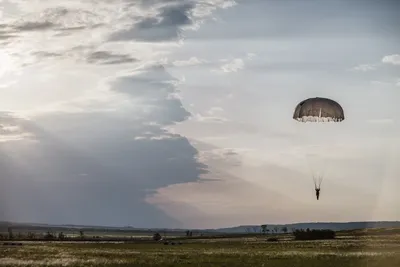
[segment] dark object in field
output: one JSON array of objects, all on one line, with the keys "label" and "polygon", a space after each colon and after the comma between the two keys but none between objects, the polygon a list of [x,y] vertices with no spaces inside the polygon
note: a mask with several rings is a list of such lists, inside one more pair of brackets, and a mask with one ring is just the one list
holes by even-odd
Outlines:
[{"label": "dark object in field", "polygon": [[267,242],[278,242],[279,241],[278,238],[272,237],[271,237],[267,239]]},{"label": "dark object in field", "polygon": [[182,242],[178,241],[179,242],[173,242],[167,241],[162,244],[167,245],[182,245]]},{"label": "dark object in field", "polygon": [[155,241],[159,241],[163,238],[162,237],[159,233],[155,233],[153,236],[153,240]]},{"label": "dark object in field", "polygon": [[3,246],[21,246],[24,244],[21,243],[9,242],[5,242],[4,241]]},{"label": "dark object in field", "polygon": [[307,229],[306,231],[304,230],[295,230],[293,233],[295,240],[317,240],[330,239],[334,239],[336,234],[335,231],[331,230],[313,230]]}]

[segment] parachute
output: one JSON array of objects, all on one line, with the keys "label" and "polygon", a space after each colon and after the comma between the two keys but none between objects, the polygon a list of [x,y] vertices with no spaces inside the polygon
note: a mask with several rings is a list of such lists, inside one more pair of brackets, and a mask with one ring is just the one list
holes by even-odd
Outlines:
[{"label": "parachute", "polygon": [[293,119],[303,122],[340,122],[345,119],[343,110],[341,106],[335,101],[330,99],[317,97],[315,98],[310,98],[303,101],[299,103],[296,107],[293,115]]},{"label": "parachute", "polygon": [[[343,109],[340,104],[333,100],[327,98],[315,97],[316,98],[311,98],[301,101],[296,107],[293,114],[293,118],[299,122],[306,123],[338,123],[344,120],[345,118]],[[317,201],[319,198],[320,188],[324,175],[322,171],[317,171],[313,170],[313,180],[317,197]],[[319,168],[323,164],[314,164],[313,168]]]}]

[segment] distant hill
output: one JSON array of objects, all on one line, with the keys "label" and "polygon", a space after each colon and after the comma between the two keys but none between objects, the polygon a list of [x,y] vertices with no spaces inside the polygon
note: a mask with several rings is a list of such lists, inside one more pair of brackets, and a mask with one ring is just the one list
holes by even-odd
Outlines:
[{"label": "distant hill", "polygon": [[[37,229],[47,229],[51,228],[55,230],[70,229],[82,229],[95,231],[97,230],[116,231],[131,232],[138,231],[142,232],[155,231],[182,232],[188,230],[212,233],[258,233],[262,231],[260,225],[246,225],[231,227],[212,229],[174,229],[156,228],[152,229],[144,228],[138,228],[129,226],[119,227],[100,226],[82,225],[73,225],[69,224],[61,225],[57,225],[34,223],[20,223],[0,221],[0,227],[3,228],[11,226],[14,228]],[[281,232],[283,227],[287,227],[289,233],[294,229],[329,229],[337,231],[376,228],[400,228],[400,221],[371,221],[367,222],[321,222],[305,223],[283,224],[266,224],[268,229],[271,233],[277,227],[278,233]]]},{"label": "distant hill", "polygon": [[[360,229],[375,228],[400,228],[400,221],[370,221],[368,222],[345,222],[341,223],[337,222],[323,222],[305,223],[283,224],[278,225],[272,224],[267,225],[267,227],[270,231],[277,227],[279,233],[283,227],[287,227],[288,231],[290,232],[294,229],[305,229],[309,228],[310,230],[315,229],[330,229],[335,231],[348,230]],[[260,232],[262,228],[258,225],[244,225],[235,227],[223,228],[215,229],[219,232],[230,233],[237,233]]]}]

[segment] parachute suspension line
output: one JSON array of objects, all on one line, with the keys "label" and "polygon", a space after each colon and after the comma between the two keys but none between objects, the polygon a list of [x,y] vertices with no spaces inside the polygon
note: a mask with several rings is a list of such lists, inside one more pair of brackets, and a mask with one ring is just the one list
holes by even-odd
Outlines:
[{"label": "parachute suspension line", "polygon": [[322,121],[321,120],[321,109],[320,107],[319,113],[318,122]]},{"label": "parachute suspension line", "polygon": [[313,176],[314,185],[315,189],[318,189],[317,184],[317,180],[315,176]]},{"label": "parachute suspension line", "polygon": [[313,176],[314,183],[315,189],[320,189],[323,179],[323,176]]},{"label": "parachute suspension line", "polygon": [[318,185],[318,189],[320,189],[322,181],[323,181],[323,176],[320,176],[319,178]]},{"label": "parachute suspension line", "polygon": [[[328,170],[329,162],[325,157],[321,155],[308,154],[305,156],[305,160],[307,163],[309,171],[313,177],[313,179],[317,182],[319,182],[316,184],[321,184],[322,181],[324,176],[326,175]],[[315,145],[311,147],[320,147],[317,145]]]}]

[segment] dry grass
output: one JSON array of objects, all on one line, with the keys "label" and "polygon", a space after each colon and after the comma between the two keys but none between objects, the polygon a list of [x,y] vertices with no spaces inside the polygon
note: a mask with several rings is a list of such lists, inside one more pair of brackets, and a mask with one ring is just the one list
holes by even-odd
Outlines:
[{"label": "dry grass", "polygon": [[389,235],[385,236],[365,236],[361,237],[343,236],[339,239],[326,241],[284,241],[273,243],[265,242],[265,238],[248,238],[225,240],[187,240],[180,246],[166,246],[162,244],[134,244],[112,243],[62,243],[58,242],[46,243],[27,242],[21,247],[0,247],[0,266],[141,266],[145,267],[164,266],[178,267],[189,266],[203,266],[212,267],[218,266],[241,267],[245,266],[258,267],[264,266],[329,267],[359,267],[363,266],[374,267],[382,266],[389,267],[400,267],[400,237],[396,235]]}]

